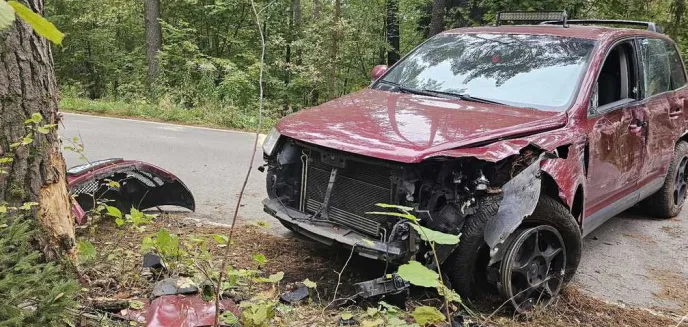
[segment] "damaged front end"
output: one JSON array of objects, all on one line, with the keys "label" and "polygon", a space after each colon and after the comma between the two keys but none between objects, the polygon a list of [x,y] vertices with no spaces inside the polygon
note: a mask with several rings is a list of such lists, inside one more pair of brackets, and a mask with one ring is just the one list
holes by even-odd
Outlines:
[{"label": "damaged front end", "polygon": [[74,200],[72,211],[78,223],[83,223],[86,218],[88,212],[97,207],[101,203],[116,207],[125,213],[134,208],[141,210],[167,205],[182,207],[194,211],[195,203],[192,193],[177,176],[161,168],[145,162],[111,158],[73,167],[67,171],[68,188]]},{"label": "damaged front end", "polygon": [[[265,211],[278,219],[289,229],[325,244],[352,247],[361,255],[394,263],[403,263],[413,258],[422,262],[432,262],[429,249],[404,219],[366,214],[379,209],[375,204],[382,203],[412,207],[424,226],[433,230],[456,235],[460,233],[466,219],[475,214],[481,200],[487,197],[499,197],[502,204],[497,215],[486,229],[485,241],[495,250],[536,206],[540,190],[540,162],[549,154],[536,146],[528,145],[521,148],[515,154],[494,162],[469,156],[457,158],[442,157],[432,158],[416,164],[406,164],[374,159],[317,147],[291,139],[285,139],[274,156],[267,156],[267,186],[269,197],[263,201]],[[437,252],[441,263],[449,257],[456,246],[439,246]]]}]

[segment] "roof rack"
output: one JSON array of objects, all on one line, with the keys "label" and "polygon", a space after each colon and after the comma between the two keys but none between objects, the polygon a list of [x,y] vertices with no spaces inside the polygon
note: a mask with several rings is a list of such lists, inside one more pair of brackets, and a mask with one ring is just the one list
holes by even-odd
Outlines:
[{"label": "roof rack", "polygon": [[539,12],[529,11],[517,11],[513,12],[497,12],[497,18],[496,25],[499,26],[501,25],[503,21],[520,21],[537,22],[554,21],[563,23],[563,26],[566,27],[568,17],[566,11],[543,11]]},{"label": "roof rack", "polygon": [[544,25],[563,25],[565,28],[568,25],[625,25],[644,26],[650,31],[660,33],[664,33],[661,27],[653,22],[640,21],[626,20],[616,20],[594,19],[573,19],[571,20],[552,20],[544,21],[539,24]]}]

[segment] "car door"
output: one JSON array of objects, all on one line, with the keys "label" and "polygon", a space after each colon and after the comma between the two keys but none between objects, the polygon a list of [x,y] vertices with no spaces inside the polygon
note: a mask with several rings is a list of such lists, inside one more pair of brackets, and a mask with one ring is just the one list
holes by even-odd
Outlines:
[{"label": "car door", "polygon": [[675,143],[683,129],[685,122],[682,105],[672,90],[671,69],[669,54],[667,50],[667,41],[659,38],[638,38],[639,57],[641,64],[641,92],[645,106],[645,114],[648,125],[647,132],[643,135],[644,141],[644,157],[643,166],[640,172],[641,177],[638,186],[641,191],[641,198],[651,195],[663,184],[665,174],[673,155]]},{"label": "car door", "polygon": [[643,155],[643,136],[646,129],[644,114],[645,110],[638,91],[639,81],[638,82],[639,70],[636,53],[636,45],[634,39],[621,41],[610,50],[600,70],[591,101],[591,109],[588,115],[589,137],[589,167],[586,191],[586,218],[584,222],[584,230],[591,231],[611,217],[631,206],[638,201],[637,187],[638,177],[642,167]]}]

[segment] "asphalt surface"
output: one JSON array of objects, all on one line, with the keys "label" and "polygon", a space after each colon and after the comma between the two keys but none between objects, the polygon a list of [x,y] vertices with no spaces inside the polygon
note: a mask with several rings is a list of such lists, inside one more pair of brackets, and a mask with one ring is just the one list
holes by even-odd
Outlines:
[{"label": "asphalt surface", "polygon": [[[84,154],[90,160],[118,157],[146,161],[176,174],[191,190],[195,196],[197,211],[188,216],[220,223],[230,223],[235,203],[249,163],[255,135],[248,133],[131,120],[64,113],[64,127],[59,132],[68,140],[75,136],[80,138],[85,146]],[[639,208],[634,208],[614,218],[584,239],[583,259],[573,283],[582,290],[607,301],[649,308],[667,309],[688,315],[688,208],[677,217],[669,220],[658,220],[644,215]],[[264,174],[255,169],[264,162],[259,149],[240,212],[239,224],[251,224],[260,221],[270,222],[272,232],[288,237],[292,235],[262,211],[261,201],[265,196]],[[83,163],[75,153],[64,151],[68,167]]]}]

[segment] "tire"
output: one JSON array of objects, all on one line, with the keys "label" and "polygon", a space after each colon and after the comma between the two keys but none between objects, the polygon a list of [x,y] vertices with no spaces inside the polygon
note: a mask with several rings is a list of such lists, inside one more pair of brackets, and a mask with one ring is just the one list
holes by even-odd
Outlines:
[{"label": "tire", "polygon": [[[490,197],[482,200],[478,213],[467,219],[462,229],[460,242],[458,247],[447,261],[445,267],[455,290],[464,298],[473,299],[486,292],[490,292],[496,288],[487,281],[487,265],[489,261],[489,247],[484,240],[484,228],[488,220],[496,214],[499,206],[500,197]],[[533,214],[522,221],[522,227],[532,227],[540,225],[548,225],[554,227],[561,235],[565,243],[567,260],[564,284],[568,283],[576,272],[581,256],[582,237],[578,223],[565,206],[560,202],[547,195],[541,195],[540,199]]]},{"label": "tire", "polygon": [[688,160],[688,144],[684,141],[679,141],[675,148],[673,157],[669,167],[665,181],[661,189],[644,200],[640,204],[645,212],[652,216],[660,218],[671,218],[676,216],[680,213],[685,201],[676,202],[674,198],[674,193],[677,183],[677,176],[683,162],[685,172],[685,165]]}]

